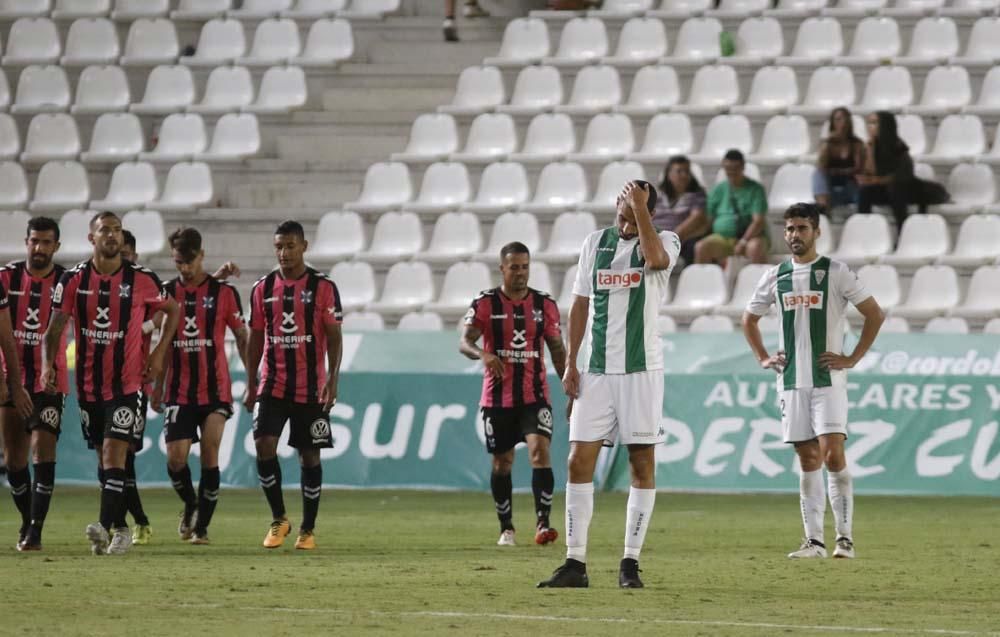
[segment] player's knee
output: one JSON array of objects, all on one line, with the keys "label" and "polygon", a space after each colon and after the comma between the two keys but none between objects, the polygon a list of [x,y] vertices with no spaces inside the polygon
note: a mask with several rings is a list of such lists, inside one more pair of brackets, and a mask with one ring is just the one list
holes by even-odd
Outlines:
[{"label": "player's knee", "polygon": [[299,457],[300,461],[300,466],[307,468],[310,468],[319,465],[321,461],[320,451],[317,449],[304,449],[300,451]]},{"label": "player's knee", "polygon": [[846,468],[846,459],[843,447],[841,446],[837,446],[826,449],[823,460],[826,467],[829,471],[838,472]]},{"label": "player's knee", "polygon": [[204,467],[212,467],[218,465],[218,446],[208,445],[202,441],[201,448],[201,465]]},{"label": "player's knee", "polygon": [[277,439],[272,437],[263,437],[255,440],[255,448],[258,459],[264,460],[272,458],[277,455]]},{"label": "player's knee", "polygon": [[549,449],[546,447],[539,446],[531,450],[530,455],[530,461],[533,468],[540,468],[550,466],[551,462],[550,458]]},{"label": "player's knee", "polygon": [[507,475],[511,473],[513,465],[513,457],[508,452],[503,454],[494,454],[492,462],[492,473],[496,475]]}]

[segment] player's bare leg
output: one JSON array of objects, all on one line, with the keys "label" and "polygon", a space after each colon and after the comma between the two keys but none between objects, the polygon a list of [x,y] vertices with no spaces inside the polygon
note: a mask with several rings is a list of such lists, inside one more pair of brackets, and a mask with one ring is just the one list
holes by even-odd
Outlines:
[{"label": "player's bare leg", "polygon": [[628,449],[631,474],[631,486],[627,506],[626,527],[623,558],[620,563],[619,584],[621,588],[642,588],[643,584],[639,576],[638,561],[655,503],[655,451],[653,445],[629,445]]},{"label": "player's bare leg", "polygon": [[43,525],[47,516],[54,488],[57,436],[49,431],[37,429],[31,432],[31,442],[34,473],[34,480],[32,485],[31,514],[31,524],[24,540],[19,546],[19,550],[24,551],[40,550]]},{"label": "player's bare leg", "polygon": [[301,478],[301,487],[303,507],[303,520],[295,544],[295,548],[301,550],[312,550],[316,548],[314,529],[320,501],[322,480],[322,469],[320,449],[301,449],[300,454]]},{"label": "player's bare leg", "polygon": [[514,448],[507,451],[492,454],[492,461],[490,485],[496,512],[500,526],[500,536],[497,542],[498,546],[515,546],[515,531],[512,521],[513,514],[512,507],[512,478],[511,474],[515,455]]},{"label": "player's bare leg", "polygon": [[213,413],[206,418],[203,424],[200,443],[201,457],[201,474],[198,491],[198,506],[196,516],[196,521],[191,539],[191,544],[208,544],[208,527],[214,514],[220,490],[219,450],[226,422],[226,418],[221,414]]},{"label": "player's bare leg", "polygon": [[259,480],[272,513],[272,521],[263,543],[264,548],[279,548],[283,543],[285,538],[290,534],[291,526],[287,517],[282,492],[282,478],[280,465],[277,455],[278,438],[274,436],[261,436],[255,440]]},{"label": "player's bare leg", "polygon": [[555,570],[549,579],[538,583],[538,587],[589,587],[589,581],[586,571],[586,555],[589,526],[593,511],[593,498],[594,492],[593,477],[598,457],[602,447],[602,441],[584,442],[573,441],[571,445],[568,461],[568,481],[566,489],[566,501],[565,514],[567,558],[564,564]]},{"label": "player's bare leg", "polygon": [[167,443],[167,469],[172,485],[182,502],[184,507],[179,516],[178,535],[182,541],[191,541],[195,529],[198,506],[189,465],[188,459],[192,443],[191,439],[179,439]]},{"label": "player's bare leg", "polygon": [[833,553],[833,558],[855,558],[852,529],[854,504],[853,497],[853,481],[847,465],[844,449],[845,435],[837,433],[818,436],[820,451],[828,476],[828,495],[835,522],[836,538],[836,547]]},{"label": "player's bare leg", "polygon": [[803,558],[823,558],[827,557],[824,539],[824,521],[826,501],[822,471],[823,461],[819,441],[813,438],[812,440],[794,443],[801,469],[800,480],[800,505],[804,529],[804,539],[799,549],[787,556],[794,559]]},{"label": "player's bare leg", "polygon": [[[131,534],[127,526],[120,525],[126,514],[125,490],[126,474],[126,459],[131,442],[107,438],[103,442],[101,453],[101,464],[103,468],[104,482],[102,490],[100,513],[100,522],[87,526],[87,536],[92,544],[92,551],[95,555],[104,554],[125,554],[132,545]],[[109,533],[113,530],[113,537],[109,538]]]},{"label": "player's bare leg", "polygon": [[526,439],[532,471],[532,489],[534,498],[536,517],[536,529],[535,540],[536,544],[544,545],[554,542],[558,537],[558,531],[551,527],[550,520],[551,507],[554,488],[554,477],[551,466],[550,449],[550,441],[548,437],[537,434],[527,434]]},{"label": "player's bare leg", "polygon": [[31,521],[31,478],[28,462],[30,439],[25,430],[25,423],[13,407],[2,407],[0,411],[0,433],[3,439],[3,458],[8,473],[7,477],[14,503],[21,516],[22,521],[17,542],[18,546],[24,541]]}]

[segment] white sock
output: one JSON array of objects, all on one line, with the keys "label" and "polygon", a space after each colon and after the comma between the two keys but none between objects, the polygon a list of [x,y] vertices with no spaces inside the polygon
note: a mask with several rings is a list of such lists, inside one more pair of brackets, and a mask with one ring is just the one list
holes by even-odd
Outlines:
[{"label": "white sock", "polygon": [[565,513],[567,557],[585,563],[588,537],[588,531],[593,512],[593,503],[594,485],[590,483],[567,483]]},{"label": "white sock", "polygon": [[852,538],[853,510],[854,506],[853,495],[853,480],[846,466],[841,472],[828,471],[829,480],[828,487],[829,500],[834,517],[837,537]]},{"label": "white sock", "polygon": [[824,543],[824,520],[826,500],[824,492],[824,483],[822,469],[809,472],[803,471],[800,476],[800,503],[805,535],[807,539],[812,539]]},{"label": "white sock", "polygon": [[656,493],[656,489],[642,489],[631,487],[629,494],[627,509],[624,556],[623,557],[638,560],[654,507]]}]

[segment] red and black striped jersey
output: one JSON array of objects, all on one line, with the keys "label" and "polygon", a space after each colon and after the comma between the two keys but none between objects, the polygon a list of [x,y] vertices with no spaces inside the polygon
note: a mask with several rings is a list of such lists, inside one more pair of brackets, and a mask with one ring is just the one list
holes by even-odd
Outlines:
[{"label": "red and black striped jersey", "polygon": [[480,405],[484,407],[513,407],[537,403],[549,403],[549,390],[547,382],[544,350],[546,337],[561,337],[560,318],[557,304],[549,295],[530,288],[526,297],[516,301],[505,296],[499,287],[484,291],[473,301],[464,319],[466,325],[474,326],[481,331],[484,340],[483,349],[499,357],[506,367],[503,380],[485,373]]},{"label": "red and black striped jersey", "polygon": [[231,380],[225,346],[225,334],[227,327],[235,332],[246,325],[239,294],[233,286],[208,276],[199,286],[187,287],[178,277],[166,283],[166,290],[178,303],[180,310],[180,322],[172,344],[172,353],[168,359],[170,366],[166,380],[165,401],[170,404],[193,405],[207,405],[232,402]]},{"label": "red and black striped jersey", "polygon": [[94,402],[110,400],[138,392],[142,387],[142,380],[147,361],[144,351],[142,325],[148,314],[160,310],[168,302],[160,281],[152,271],[125,260],[117,271],[109,275],[101,274],[88,260],[65,272],[56,287],[53,296],[53,307],[74,318],[76,343],[76,373],[78,396],[81,401]]},{"label": "red and black striped jersey", "polygon": [[299,279],[285,280],[277,269],[256,282],[252,290],[250,328],[265,333],[264,354],[260,372],[258,395],[302,403],[319,403],[320,390],[327,378],[327,347],[326,326],[341,323],[342,309],[339,292],[334,282],[325,275],[309,267],[306,271]]},{"label": "red and black striped jersey", "polygon": [[[44,366],[42,344],[52,311],[53,290],[66,269],[56,264],[47,277],[39,278],[32,275],[25,261],[15,261],[0,269],[0,283],[6,289],[14,335],[18,346],[24,386],[31,392],[40,392],[45,390],[42,381]],[[57,392],[68,393],[68,376],[66,356],[66,339],[65,332],[56,357],[55,366],[57,373]],[[6,362],[3,367],[6,373]]]}]

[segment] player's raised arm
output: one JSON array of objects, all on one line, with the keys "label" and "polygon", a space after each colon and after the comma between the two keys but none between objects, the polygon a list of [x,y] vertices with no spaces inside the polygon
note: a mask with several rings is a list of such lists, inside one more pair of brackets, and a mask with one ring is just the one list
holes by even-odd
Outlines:
[{"label": "player's raised arm", "polygon": [[670,258],[652,222],[652,212],[648,208],[648,201],[650,194],[649,188],[633,181],[628,183],[621,195],[631,208],[639,237],[640,248],[648,268],[654,270],[662,270],[671,266]]}]

